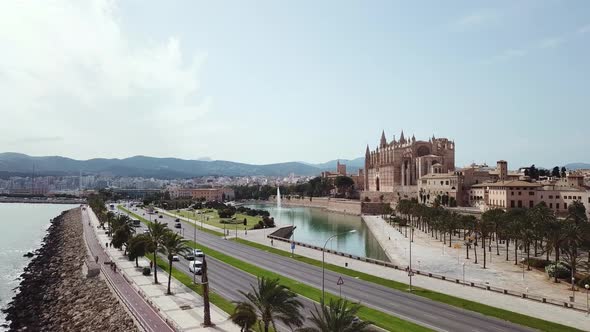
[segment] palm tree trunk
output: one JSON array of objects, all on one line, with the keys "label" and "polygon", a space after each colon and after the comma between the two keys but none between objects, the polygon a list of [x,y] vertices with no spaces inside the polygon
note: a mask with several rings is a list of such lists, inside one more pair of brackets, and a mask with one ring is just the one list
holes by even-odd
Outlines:
[{"label": "palm tree trunk", "polygon": [[518,247],[518,241],[516,238],[515,241],[514,249],[515,255],[515,261],[514,265],[518,265],[518,251],[517,253]]},{"label": "palm tree trunk", "polygon": [[470,246],[466,245],[466,259],[469,259],[469,247]]},{"label": "palm tree trunk", "polygon": [[135,258],[136,266],[136,267],[140,267],[138,265],[138,257]]},{"label": "palm tree trunk", "polygon": [[499,249],[499,238],[496,234],[495,240],[496,238],[496,242],[497,256],[501,255],[500,254]]},{"label": "palm tree trunk", "polygon": [[509,259],[509,245],[510,239],[508,238],[506,238],[506,261],[510,260]]},{"label": "palm tree trunk", "polygon": [[527,271],[530,271],[531,270],[530,265],[530,246],[531,245],[527,244]]},{"label": "palm tree trunk", "polygon": [[483,267],[485,270],[486,266],[486,258],[485,241],[485,235],[484,237],[482,233],[482,238],[483,254]]},{"label": "palm tree trunk", "polygon": [[171,295],[171,288],[172,270],[172,266],[173,262],[171,256],[169,259],[169,274],[168,281],[167,294],[170,295]]},{"label": "palm tree trunk", "polygon": [[[476,242],[473,246],[474,252],[475,261],[473,262],[476,264],[478,263],[477,258],[477,244]],[[477,237],[476,238],[477,240]]]},{"label": "palm tree trunk", "polygon": [[157,284],[158,284],[157,273],[157,256],[156,251],[158,250],[154,250],[153,256],[154,260],[154,283]]}]

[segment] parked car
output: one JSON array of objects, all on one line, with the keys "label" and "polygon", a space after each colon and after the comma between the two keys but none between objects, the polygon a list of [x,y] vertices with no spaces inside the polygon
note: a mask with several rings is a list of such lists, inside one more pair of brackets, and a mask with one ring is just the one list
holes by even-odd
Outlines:
[{"label": "parked car", "polygon": [[202,262],[195,260],[189,266],[189,271],[195,274],[196,274],[200,275],[202,272]]},{"label": "parked car", "polygon": [[176,223],[174,227],[177,228],[181,228],[182,226],[180,223]]}]

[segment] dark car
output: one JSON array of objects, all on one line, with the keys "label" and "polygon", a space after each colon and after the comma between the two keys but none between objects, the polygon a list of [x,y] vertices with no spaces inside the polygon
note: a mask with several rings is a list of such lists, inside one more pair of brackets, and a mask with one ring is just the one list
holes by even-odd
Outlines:
[{"label": "dark car", "polygon": [[159,218],[163,218],[163,215],[159,215]]},{"label": "dark car", "polygon": [[180,223],[176,223],[174,227],[177,228],[181,228],[182,227]]},{"label": "dark car", "polygon": [[179,223],[177,222],[180,222],[180,220],[181,219],[177,218],[176,217],[175,222]]}]

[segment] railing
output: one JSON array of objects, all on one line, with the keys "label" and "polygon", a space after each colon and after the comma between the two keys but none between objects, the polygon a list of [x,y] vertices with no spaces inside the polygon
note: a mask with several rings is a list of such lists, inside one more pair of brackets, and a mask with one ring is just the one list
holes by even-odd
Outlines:
[{"label": "railing", "polygon": [[[489,291],[497,293],[521,298],[571,309],[581,312],[587,312],[587,308],[583,305],[561,300],[549,298],[544,296],[526,292],[525,293],[517,291],[501,288],[484,283],[452,278],[439,274],[412,269],[416,276],[417,275],[428,277],[453,283]],[[403,271],[408,271],[407,267],[401,267],[390,262],[364,257],[354,255],[329,249],[326,249],[325,252],[359,261],[365,262],[390,268]],[[296,245],[316,250],[323,251],[322,247],[317,246],[297,241],[293,241]],[[289,243],[293,243],[289,239],[268,235],[267,237],[271,239]]]}]

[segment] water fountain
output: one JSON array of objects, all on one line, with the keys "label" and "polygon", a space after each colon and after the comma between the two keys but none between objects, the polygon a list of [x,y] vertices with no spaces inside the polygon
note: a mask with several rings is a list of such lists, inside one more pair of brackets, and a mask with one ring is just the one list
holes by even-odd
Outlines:
[{"label": "water fountain", "polygon": [[277,208],[280,209],[281,207],[281,200],[280,189],[277,185],[277,196],[276,194]]}]

